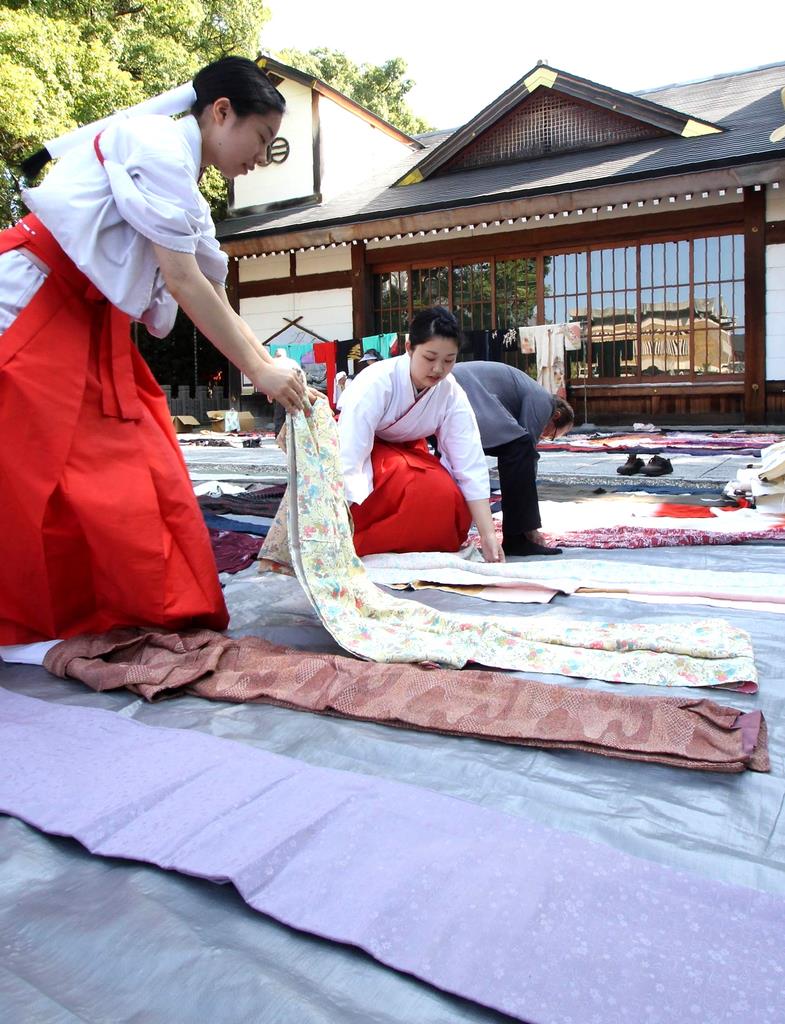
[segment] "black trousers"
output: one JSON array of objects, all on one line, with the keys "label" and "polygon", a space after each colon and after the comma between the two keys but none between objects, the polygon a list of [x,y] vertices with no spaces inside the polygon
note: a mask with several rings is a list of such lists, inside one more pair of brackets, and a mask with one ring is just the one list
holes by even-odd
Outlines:
[{"label": "black trousers", "polygon": [[527,434],[501,445],[484,449],[486,455],[497,458],[502,501],[503,525],[503,543],[521,539],[524,534],[540,528],[541,524],[536,478],[538,456],[535,445]]}]

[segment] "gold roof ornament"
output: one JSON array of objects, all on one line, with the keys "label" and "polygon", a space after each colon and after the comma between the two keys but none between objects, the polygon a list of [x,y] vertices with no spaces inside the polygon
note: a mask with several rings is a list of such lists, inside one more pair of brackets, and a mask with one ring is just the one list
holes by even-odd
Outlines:
[{"label": "gold roof ornament", "polygon": [[[771,143],[775,144],[785,140],[785,125],[783,125],[771,132],[770,139]],[[785,108],[785,87],[783,87],[780,94],[780,98],[784,108]]]}]

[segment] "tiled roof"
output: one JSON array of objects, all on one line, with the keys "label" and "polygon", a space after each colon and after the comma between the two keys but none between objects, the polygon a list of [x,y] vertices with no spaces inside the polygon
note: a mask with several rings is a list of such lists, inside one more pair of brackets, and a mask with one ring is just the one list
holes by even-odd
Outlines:
[{"label": "tiled roof", "polygon": [[[724,132],[695,138],[663,137],[584,151],[563,153],[526,161],[436,176],[406,187],[391,187],[423,158],[423,151],[402,150],[400,159],[374,170],[363,183],[317,207],[226,220],[218,226],[218,236],[225,240],[350,223],[488,202],[527,197],[760,161],[785,158],[785,145],[771,145],[768,135],[785,120],[779,91],[785,83],[785,63],[682,85],[673,85],[639,94],[642,98],[722,126]],[[430,152],[450,136],[451,132],[430,132],[417,138]]]}]

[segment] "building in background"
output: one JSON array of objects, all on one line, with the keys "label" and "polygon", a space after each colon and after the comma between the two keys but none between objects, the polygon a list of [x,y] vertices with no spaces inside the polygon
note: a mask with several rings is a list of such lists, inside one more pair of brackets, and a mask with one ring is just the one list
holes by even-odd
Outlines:
[{"label": "building in background", "polygon": [[594,422],[785,423],[785,143],[769,139],[785,120],[781,94],[785,81],[785,63],[640,94],[625,93],[540,64],[460,129],[409,137],[318,80],[262,57],[289,107],[272,154],[275,163],[234,181],[229,216],[217,229],[229,257],[231,299],[262,341],[294,321],[320,337],[341,340],[405,331],[416,308],[437,303],[452,307],[475,344],[487,331],[504,345],[474,347],[536,373],[539,354],[520,352],[518,329],[578,324],[578,341],[563,354],[567,394],[581,417]]}]

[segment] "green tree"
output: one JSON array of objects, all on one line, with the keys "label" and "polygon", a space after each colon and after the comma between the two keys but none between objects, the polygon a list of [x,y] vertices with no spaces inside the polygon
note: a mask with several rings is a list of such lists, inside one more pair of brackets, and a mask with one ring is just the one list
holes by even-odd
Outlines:
[{"label": "green tree", "polygon": [[395,57],[379,65],[355,63],[339,51],[324,49],[313,49],[309,51],[286,49],[278,52],[277,57],[281,62],[320,79],[369,109],[398,128],[410,134],[428,131],[430,127],[427,122],[413,113],[405,98],[415,83],[406,76],[407,64],[401,57]]},{"label": "green tree", "polygon": [[[0,154],[0,227],[13,222],[23,211],[16,189],[15,169],[21,159],[49,138],[186,81],[200,66],[229,52],[256,57],[261,29],[270,14],[258,0],[0,0]],[[225,202],[225,185],[219,175],[209,175],[203,181],[204,190],[219,215]]]}]

